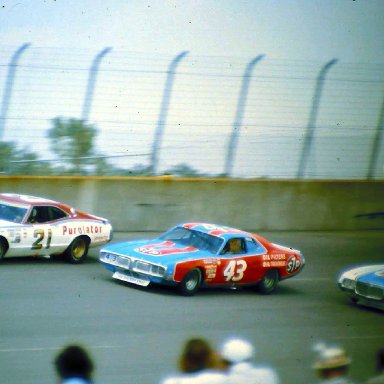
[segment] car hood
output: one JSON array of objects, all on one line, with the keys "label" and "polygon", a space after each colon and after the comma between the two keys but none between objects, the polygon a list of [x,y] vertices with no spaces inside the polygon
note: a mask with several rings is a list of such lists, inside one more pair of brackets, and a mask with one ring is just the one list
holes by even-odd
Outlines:
[{"label": "car hood", "polygon": [[13,222],[14,221],[1,220],[0,218],[0,228],[17,227],[22,226],[22,224]]},{"label": "car hood", "polygon": [[384,287],[384,266],[382,266],[382,267],[370,273],[368,273],[359,277],[358,281],[373,285],[380,286]]},{"label": "car hood", "polygon": [[139,259],[158,264],[164,264],[173,263],[184,260],[196,259],[215,256],[214,254],[206,250],[202,251],[196,248],[181,243],[169,241],[165,241],[161,239],[155,239],[151,240],[141,240],[125,242],[113,244],[103,248],[101,252],[106,251]]},{"label": "car hood", "polygon": [[384,264],[379,264],[381,265],[371,265],[363,266],[351,269],[347,271],[346,271],[342,274],[342,278],[347,278],[353,280],[360,280],[372,277],[376,276],[379,279],[384,279],[383,274],[384,276]]}]

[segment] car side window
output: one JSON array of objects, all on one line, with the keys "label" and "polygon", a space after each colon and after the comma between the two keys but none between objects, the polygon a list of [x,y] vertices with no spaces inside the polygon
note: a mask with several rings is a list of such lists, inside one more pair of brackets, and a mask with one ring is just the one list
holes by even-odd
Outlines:
[{"label": "car side window", "polygon": [[248,238],[247,237],[246,242],[248,253],[255,254],[261,253],[264,252],[264,247],[259,243],[255,240],[251,238]]},{"label": "car side window", "polygon": [[230,255],[237,254],[243,254],[247,252],[247,250],[245,242],[243,238],[232,238],[227,241],[227,242],[221,253]]},{"label": "car side window", "polygon": [[56,207],[49,207],[49,213],[50,221],[54,220],[58,220],[64,218],[65,218],[68,216],[65,212],[60,209]]},{"label": "car side window", "polygon": [[30,215],[27,221],[29,223],[43,223],[47,221],[48,221],[48,212],[46,208],[47,207],[35,206],[31,209]]},{"label": "car side window", "polygon": [[68,215],[60,209],[56,207],[48,206],[34,206],[31,211],[30,215],[27,221],[29,223],[44,223],[66,217]]}]

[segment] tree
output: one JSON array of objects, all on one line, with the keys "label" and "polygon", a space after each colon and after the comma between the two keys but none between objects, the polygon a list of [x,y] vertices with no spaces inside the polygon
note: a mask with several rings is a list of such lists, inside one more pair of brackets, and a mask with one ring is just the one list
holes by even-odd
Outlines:
[{"label": "tree", "polygon": [[77,174],[87,173],[84,164],[90,165],[89,161],[85,162],[82,158],[95,155],[94,150],[94,142],[97,132],[96,128],[90,124],[86,124],[83,120],[73,118],[65,119],[58,117],[53,120],[53,127],[49,130],[48,135],[51,141],[51,148],[54,153],[69,163],[69,172]]},{"label": "tree", "polygon": [[38,160],[38,156],[34,152],[29,152],[26,148],[18,149],[15,143],[11,142],[2,142],[0,145],[0,173],[7,174],[30,175],[42,175],[51,174],[51,169],[49,165],[42,162]]},{"label": "tree", "polygon": [[172,167],[164,172],[164,174],[168,174],[172,175],[188,177],[197,177],[202,175],[196,170],[192,167],[185,163],[181,163]]},{"label": "tree", "polygon": [[5,142],[1,142],[0,145],[0,173],[4,174],[9,173],[11,163],[13,155],[14,149],[14,143]]}]

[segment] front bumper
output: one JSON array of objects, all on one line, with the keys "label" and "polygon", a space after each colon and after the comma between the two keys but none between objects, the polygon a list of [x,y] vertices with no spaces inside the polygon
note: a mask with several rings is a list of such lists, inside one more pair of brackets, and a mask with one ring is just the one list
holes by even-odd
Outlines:
[{"label": "front bumper", "polygon": [[371,285],[363,283],[355,282],[354,286],[348,281],[346,286],[344,281],[338,283],[340,289],[348,295],[353,302],[367,306],[376,308],[384,310],[384,288]]},{"label": "front bumper", "polygon": [[122,255],[102,251],[100,254],[99,261],[103,264],[105,268],[113,273],[113,277],[119,280],[143,286],[149,285],[149,283],[164,284],[173,283],[167,279],[166,268],[161,265],[149,263],[145,261]]}]

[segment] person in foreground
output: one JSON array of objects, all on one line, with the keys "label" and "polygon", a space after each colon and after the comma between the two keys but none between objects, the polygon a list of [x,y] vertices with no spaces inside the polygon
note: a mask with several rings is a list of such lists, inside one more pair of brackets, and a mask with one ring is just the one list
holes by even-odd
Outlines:
[{"label": "person in foreground", "polygon": [[179,359],[179,373],[168,377],[161,381],[161,384],[225,384],[226,375],[221,371],[221,365],[216,353],[208,341],[202,338],[193,338],[186,341],[182,352]]},{"label": "person in foreground", "polygon": [[94,365],[86,350],[82,347],[77,345],[69,345],[62,350],[55,358],[55,364],[56,370],[60,378],[60,384],[92,384],[92,376],[94,369]]},{"label": "person in foreground", "polygon": [[376,357],[376,362],[377,376],[375,376],[369,379],[366,383],[367,384],[384,384],[384,348],[377,350]]},{"label": "person in foreground", "polygon": [[349,367],[350,369],[351,359],[343,348],[336,346],[328,346],[322,343],[320,343],[314,347],[317,356],[312,366],[320,380],[318,383],[335,384],[356,384],[356,381],[352,380],[348,375]]},{"label": "person in foreground", "polygon": [[280,380],[276,372],[271,368],[267,366],[260,366],[253,363],[252,360],[254,358],[255,352],[253,345],[249,341],[239,338],[233,338],[224,342],[221,349],[220,354],[224,368],[227,374],[227,384],[257,384],[261,383],[266,384],[279,384]]}]

